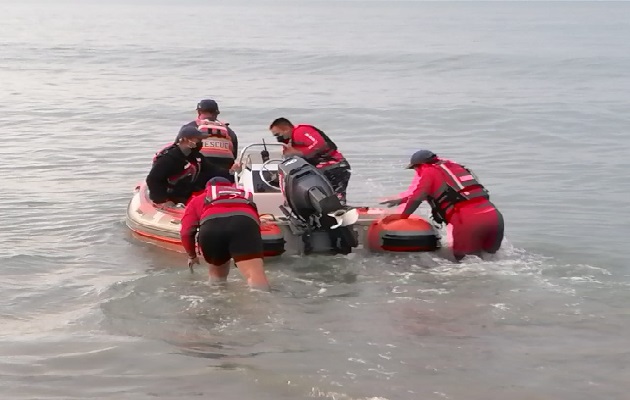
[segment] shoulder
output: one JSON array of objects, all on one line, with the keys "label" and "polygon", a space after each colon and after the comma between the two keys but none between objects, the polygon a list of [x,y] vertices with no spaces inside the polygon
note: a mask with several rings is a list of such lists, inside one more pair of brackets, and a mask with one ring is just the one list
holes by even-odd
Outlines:
[{"label": "shoulder", "polygon": [[295,126],[293,132],[294,135],[317,134],[318,134],[317,130],[316,130],[310,125],[301,124]]},{"label": "shoulder", "polygon": [[205,196],[205,191],[204,193],[198,194],[191,198],[187,204],[186,203],[185,213],[188,214],[195,214],[203,207]]},{"label": "shoulder", "polygon": [[156,162],[162,162],[161,159],[162,161],[165,157],[163,156],[171,155],[173,146],[172,144],[161,149],[154,154],[154,158],[153,161]]},{"label": "shoulder", "polygon": [[441,169],[438,164],[432,164],[429,168],[425,168],[422,172],[420,179],[426,181],[426,182],[430,181],[434,181],[438,179],[442,176],[440,171]]},{"label": "shoulder", "polygon": [[169,156],[169,158],[185,158],[184,154],[178,146],[174,145],[172,145],[172,146],[164,150],[164,155]]},{"label": "shoulder", "polygon": [[203,204],[206,195],[205,190],[204,192],[197,194],[189,201],[188,205],[193,207],[197,207]]},{"label": "shoulder", "polygon": [[229,128],[230,124],[230,123],[222,119],[216,119],[215,123],[216,122],[224,126],[225,127],[229,130],[232,128]]},{"label": "shoulder", "polygon": [[441,164],[447,167],[463,167],[463,165],[451,160],[443,160],[442,159]]},{"label": "shoulder", "polygon": [[177,165],[181,163],[185,163],[190,161],[188,157],[176,146],[172,147],[164,150],[162,154],[156,159],[156,163],[164,164]]}]

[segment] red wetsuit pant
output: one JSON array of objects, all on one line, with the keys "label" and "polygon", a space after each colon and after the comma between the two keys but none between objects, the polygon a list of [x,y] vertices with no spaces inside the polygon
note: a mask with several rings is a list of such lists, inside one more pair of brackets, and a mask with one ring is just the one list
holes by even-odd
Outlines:
[{"label": "red wetsuit pant", "polygon": [[494,205],[487,201],[479,203],[456,205],[449,219],[448,233],[450,245],[456,258],[460,259],[469,254],[475,255],[479,255],[482,251],[490,254],[496,253],[500,248],[504,235],[504,220],[502,215]]}]

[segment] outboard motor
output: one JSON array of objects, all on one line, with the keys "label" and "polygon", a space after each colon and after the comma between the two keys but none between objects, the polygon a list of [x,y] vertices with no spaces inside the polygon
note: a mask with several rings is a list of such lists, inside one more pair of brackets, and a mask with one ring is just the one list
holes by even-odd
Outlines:
[{"label": "outboard motor", "polygon": [[302,235],[305,247],[305,253],[331,251],[346,254],[350,253],[358,244],[357,236],[352,226],[358,219],[359,215],[356,209],[342,205],[332,186],[322,173],[302,158],[295,156],[288,158],[278,165],[280,187],[288,207],[282,206],[281,209],[297,230],[298,234]]}]

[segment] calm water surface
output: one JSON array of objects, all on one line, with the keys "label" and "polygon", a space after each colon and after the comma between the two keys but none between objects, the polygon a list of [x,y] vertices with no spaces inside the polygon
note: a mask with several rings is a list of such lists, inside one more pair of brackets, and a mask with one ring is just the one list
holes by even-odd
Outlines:
[{"label": "calm water surface", "polygon": [[[627,399],[630,379],[628,228],[630,97],[630,4],[626,3],[282,2],[132,2],[43,4],[5,1],[0,7],[0,120],[5,144],[0,148],[0,375],[3,397],[14,399],[244,399],[367,399],[558,400]],[[506,217],[506,241],[497,262],[484,262],[472,257],[459,266],[429,255],[410,255],[286,258],[268,264],[273,293],[250,292],[236,273],[226,289],[208,288],[203,270],[189,275],[184,257],[143,244],[128,236],[123,215],[135,184],[145,178],[154,152],[173,139],[180,125],[192,119],[198,99],[214,97],[244,145],[268,137],[267,125],[278,115],[319,126],[333,137],[354,166],[349,195],[353,202],[374,205],[380,197],[402,190],[412,176],[401,168],[414,150],[424,147],[473,167]]]}]

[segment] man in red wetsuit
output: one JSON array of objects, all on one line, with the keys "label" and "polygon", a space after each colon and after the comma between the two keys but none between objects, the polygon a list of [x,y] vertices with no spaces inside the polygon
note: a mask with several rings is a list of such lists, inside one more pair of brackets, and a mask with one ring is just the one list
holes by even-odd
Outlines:
[{"label": "man in red wetsuit", "polygon": [[408,196],[397,199],[381,202],[391,207],[406,203],[406,205],[400,217],[406,218],[416,210],[425,199],[431,206],[433,217],[438,223],[447,223],[449,228],[450,246],[457,261],[469,254],[481,255],[481,251],[492,254],[496,253],[499,249],[504,236],[504,223],[503,216],[489,200],[489,193],[479,182],[475,175],[467,168],[452,161],[440,159],[433,152],[426,150],[420,150],[413,154],[407,168],[413,168],[418,176],[417,185]]},{"label": "man in red wetsuit", "polygon": [[241,273],[247,280],[250,287],[265,290],[269,290],[269,284],[263,268],[263,244],[260,229],[259,215],[251,194],[237,188],[228,180],[222,177],[216,177],[208,181],[205,193],[195,197],[187,204],[181,223],[180,235],[182,243],[189,257],[189,267],[199,263],[195,246],[195,237],[198,231],[198,242],[201,253],[209,265],[210,281],[226,281],[230,267],[230,258],[234,260]]},{"label": "man in red wetsuit", "polygon": [[346,193],[351,173],[351,169],[350,165],[343,155],[338,151],[336,145],[324,132],[313,126],[303,124],[295,126],[286,118],[278,118],[271,123],[269,129],[278,141],[290,145],[284,151],[285,156],[297,155],[318,168],[329,181],[343,205],[346,201]]}]

